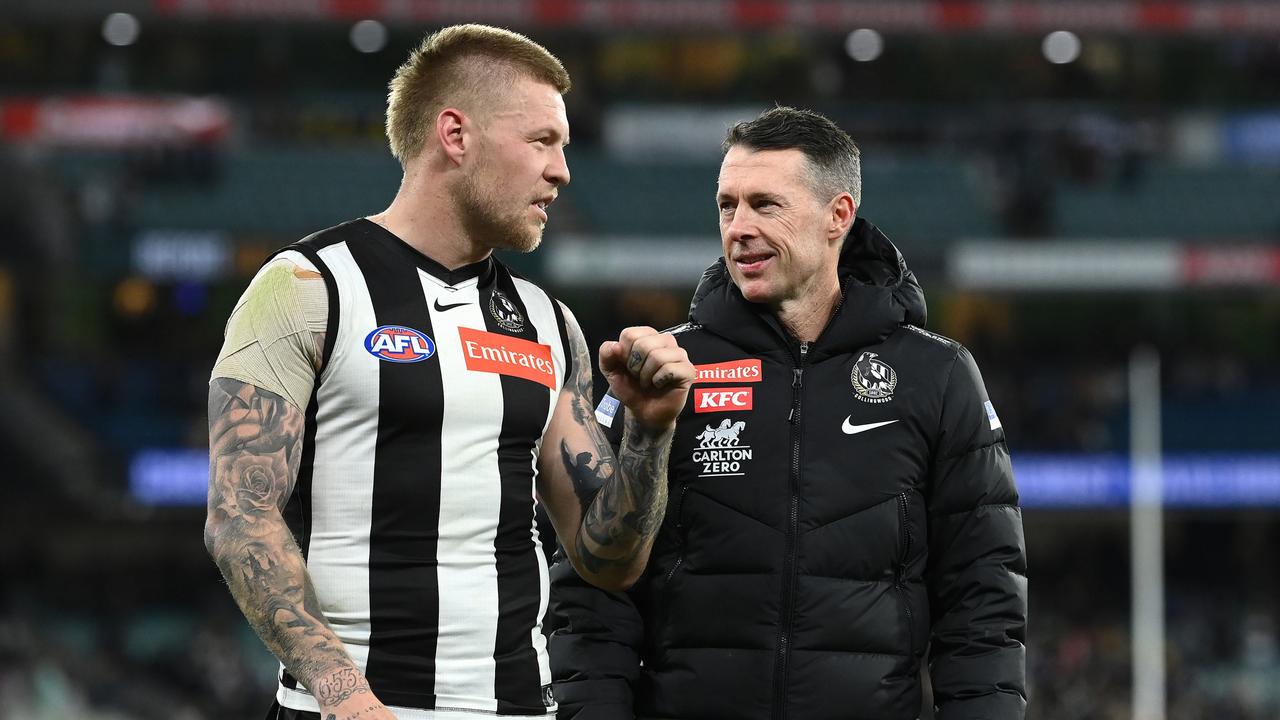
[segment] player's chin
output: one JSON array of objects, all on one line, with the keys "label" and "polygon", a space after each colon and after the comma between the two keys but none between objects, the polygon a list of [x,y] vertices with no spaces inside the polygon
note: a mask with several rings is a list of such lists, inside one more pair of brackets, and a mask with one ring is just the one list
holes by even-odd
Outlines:
[{"label": "player's chin", "polygon": [[521,232],[513,233],[507,237],[500,248],[525,253],[531,252],[539,247],[543,238],[541,226],[521,227]]}]

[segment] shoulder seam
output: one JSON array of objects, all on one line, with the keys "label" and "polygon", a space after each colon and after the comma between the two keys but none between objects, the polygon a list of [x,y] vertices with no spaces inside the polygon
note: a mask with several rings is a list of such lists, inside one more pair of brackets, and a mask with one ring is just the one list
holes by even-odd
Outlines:
[{"label": "shoulder seam", "polygon": [[306,246],[318,251],[330,246],[349,240],[345,232],[338,232],[343,228],[350,223],[343,223],[338,225],[315,232],[302,238],[289,245],[285,249],[297,246]]},{"label": "shoulder seam", "polygon": [[311,244],[303,245],[299,243],[285,249],[293,249],[309,260],[321,275],[325,284],[328,297],[328,313],[324,346],[322,350],[321,365],[316,374],[316,387],[318,387],[332,357],[337,340],[337,334],[340,328],[339,317],[341,310],[341,303],[338,290],[336,277],[320,256],[319,251]]},{"label": "shoulder seam", "polygon": [[963,345],[960,342],[939,334],[911,324],[904,323],[899,326],[904,328],[920,336],[931,340],[948,348],[957,349]]}]

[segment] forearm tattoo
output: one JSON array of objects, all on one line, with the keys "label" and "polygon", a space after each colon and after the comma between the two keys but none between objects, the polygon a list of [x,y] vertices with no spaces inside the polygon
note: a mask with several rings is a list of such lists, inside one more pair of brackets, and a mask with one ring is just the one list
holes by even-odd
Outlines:
[{"label": "forearm tattoo", "polygon": [[309,688],[322,705],[331,706],[357,694],[370,692],[367,684],[324,619],[300,551],[280,514],[292,490],[301,452],[304,420],[299,410],[275,394],[235,380],[220,377],[211,383],[209,399],[210,449],[210,476],[205,541],[231,592],[255,632],[293,675]]},{"label": "forearm tattoo", "polygon": [[572,406],[574,421],[586,429],[593,449],[573,454],[562,440],[560,449],[562,462],[572,482],[582,510],[582,521],[574,548],[583,568],[592,573],[628,570],[656,534],[667,499],[667,464],[672,431],[654,433],[642,427],[628,413],[622,442],[617,456],[596,422],[592,408],[592,379],[585,341],[579,332],[570,332],[571,340],[578,358],[573,379]]}]

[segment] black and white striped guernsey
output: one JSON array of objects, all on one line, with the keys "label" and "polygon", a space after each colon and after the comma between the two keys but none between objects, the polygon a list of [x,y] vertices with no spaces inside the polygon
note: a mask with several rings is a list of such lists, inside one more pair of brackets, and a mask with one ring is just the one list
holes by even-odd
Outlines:
[{"label": "black and white striped guernsey", "polygon": [[[542,716],[555,712],[541,623],[548,601],[547,568],[533,517],[537,449],[571,365],[563,313],[555,299],[493,258],[449,271],[376,224],[362,218],[318,233],[278,253],[324,276],[330,298],[323,364],[308,405],[301,471],[285,514],[301,547],[324,614],[377,695],[402,720],[434,720],[475,715]],[[318,705],[302,686],[283,669],[276,699],[285,707],[315,711]]]}]

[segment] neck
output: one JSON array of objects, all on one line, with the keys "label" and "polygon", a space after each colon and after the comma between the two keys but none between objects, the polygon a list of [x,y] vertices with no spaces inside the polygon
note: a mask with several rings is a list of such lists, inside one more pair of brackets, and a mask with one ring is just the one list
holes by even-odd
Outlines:
[{"label": "neck", "polygon": [[830,321],[841,299],[839,280],[834,273],[830,277],[814,278],[811,285],[798,294],[797,298],[783,301],[775,309],[775,313],[781,325],[797,340],[804,342],[811,342],[817,339]]},{"label": "neck", "polygon": [[406,171],[400,187],[390,206],[381,213],[368,216],[369,220],[382,226],[415,249],[451,270],[483,260],[491,254],[491,248],[477,244],[470,239],[463,226],[456,203],[442,181],[427,181],[421,174]]}]

